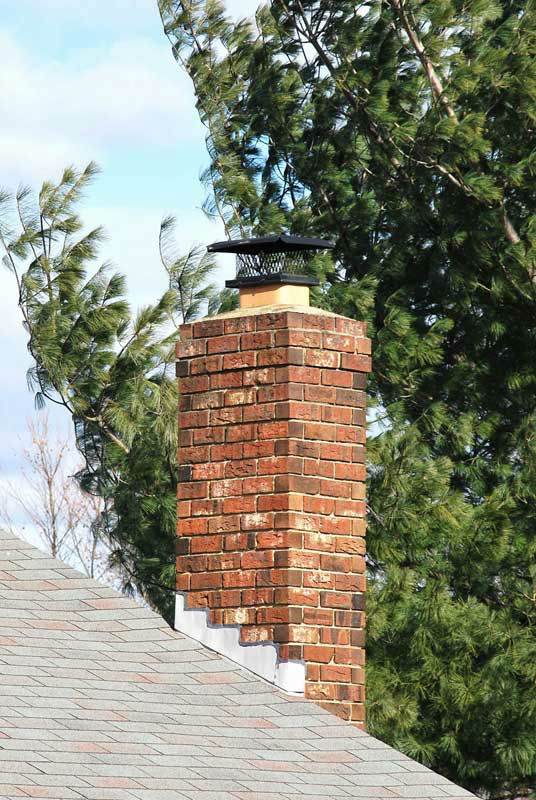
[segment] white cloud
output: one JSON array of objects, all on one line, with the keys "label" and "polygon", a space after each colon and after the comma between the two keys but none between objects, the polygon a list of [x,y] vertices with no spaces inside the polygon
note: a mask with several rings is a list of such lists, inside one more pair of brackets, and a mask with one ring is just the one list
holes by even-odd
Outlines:
[{"label": "white cloud", "polygon": [[5,185],[21,180],[34,182],[56,172],[68,162],[82,163],[92,157],[100,159],[112,148],[178,146],[202,138],[202,129],[196,113],[192,89],[188,78],[173,61],[163,35],[161,45],[148,39],[132,38],[119,41],[107,49],[80,49],[67,60],[56,62],[36,56],[4,32],[0,34],[0,49],[3,55],[0,77],[0,112],[4,121],[0,135],[0,179]]}]

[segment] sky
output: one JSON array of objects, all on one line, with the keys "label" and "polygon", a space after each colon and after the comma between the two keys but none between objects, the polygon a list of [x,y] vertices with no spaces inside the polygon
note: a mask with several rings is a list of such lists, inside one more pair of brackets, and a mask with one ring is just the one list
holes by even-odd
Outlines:
[{"label": "sky", "polygon": [[[38,190],[43,179],[59,179],[63,168],[70,164],[83,167],[92,159],[103,169],[80,210],[87,226],[104,225],[108,234],[101,260],[109,260],[126,276],[132,305],[151,303],[166,287],[164,273],[158,258],[157,242],[160,219],[169,212],[177,216],[177,240],[185,252],[194,243],[206,244],[225,237],[220,224],[208,221],[200,209],[205,195],[198,177],[208,163],[204,140],[204,129],[198,119],[190,81],[173,59],[168,41],[163,34],[155,0],[0,0],[0,49],[3,58],[0,73],[0,187],[14,192],[21,183]],[[0,480],[17,481],[21,462],[21,443],[25,438],[26,420],[35,415],[33,397],[26,386],[26,371],[30,363],[12,275],[0,265],[0,348],[3,380],[0,395]],[[228,11],[235,19],[254,14],[258,0],[227,0]],[[67,415],[51,410],[51,425],[65,431],[71,423]],[[222,263],[216,279],[222,285],[235,269],[231,259]]]}]

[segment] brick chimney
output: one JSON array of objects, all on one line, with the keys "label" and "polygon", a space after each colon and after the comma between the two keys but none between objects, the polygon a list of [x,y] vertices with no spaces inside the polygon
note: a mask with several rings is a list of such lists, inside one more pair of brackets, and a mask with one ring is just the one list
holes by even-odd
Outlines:
[{"label": "brick chimney", "polygon": [[[182,326],[177,347],[180,402],[176,628],[287,691],[306,696],[342,718],[364,724],[365,499],[365,377],[370,368],[370,342],[365,336],[364,323],[303,305],[255,306],[249,286],[245,308]],[[258,302],[267,297],[264,286]]]}]

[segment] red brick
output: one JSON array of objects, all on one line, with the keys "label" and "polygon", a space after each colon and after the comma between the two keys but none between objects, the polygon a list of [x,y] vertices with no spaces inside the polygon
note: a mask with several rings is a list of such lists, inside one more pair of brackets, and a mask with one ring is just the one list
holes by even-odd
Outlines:
[{"label": "red brick", "polygon": [[336,401],[338,405],[364,408],[366,404],[366,397],[365,393],[361,391],[341,388],[342,389],[336,389]]},{"label": "red brick", "polygon": [[319,591],[315,589],[288,586],[288,587],[275,589],[274,600],[275,604],[315,607],[319,606]]},{"label": "red brick", "polygon": [[303,616],[303,612],[301,608],[284,606],[272,608],[266,607],[262,608],[257,611],[256,620],[259,623],[266,623],[279,624],[284,623],[301,624]]},{"label": "red brick", "polygon": [[250,442],[244,442],[244,457],[249,458],[249,457],[260,458],[272,456],[274,454],[275,444],[273,440],[262,440],[264,441]]},{"label": "red brick", "polygon": [[193,441],[194,445],[205,444],[215,444],[224,442],[225,430],[221,427],[207,427],[200,429],[194,429],[193,434]]},{"label": "red brick", "polygon": [[308,572],[304,574],[304,587],[311,588],[325,589],[334,588],[334,576],[321,571],[315,572]]},{"label": "red brick", "polygon": [[335,478],[343,480],[366,481],[366,468],[364,465],[351,463],[341,463],[335,465]]},{"label": "red brick", "polygon": [[239,335],[223,335],[225,336],[212,337],[207,340],[207,350],[209,354],[216,353],[225,353],[235,351],[239,349]]},{"label": "red brick", "polygon": [[304,386],[304,400],[309,401],[325,403],[335,403],[336,395],[336,388],[329,386]]},{"label": "red brick", "polygon": [[213,573],[193,574],[191,577],[191,590],[207,589],[209,588],[216,589],[222,587],[222,577],[221,573]]},{"label": "red brick", "polygon": [[[298,531],[271,531],[267,533],[262,532],[257,534],[257,547],[262,548],[302,548],[303,537],[302,533]],[[290,566],[301,566],[298,564],[283,563],[282,558],[275,562],[277,567]],[[276,559],[282,554],[276,553]],[[273,521],[269,528],[273,527]],[[273,517],[270,513],[268,516]]]},{"label": "red brick", "polygon": [[[242,456],[242,444],[238,443],[226,443],[228,444],[214,445],[212,446],[210,452],[210,457],[211,461],[219,461],[223,460],[225,461],[235,459],[240,460]],[[226,464],[224,470],[225,477],[235,477],[229,474],[228,468],[229,464]]]},{"label": "red brick", "polygon": [[334,441],[336,437],[336,426],[322,423],[305,423],[304,428],[304,435],[306,439],[309,439],[325,441]]},{"label": "red brick", "polygon": [[356,339],[356,352],[369,355],[371,354],[371,339],[364,337],[360,337]]},{"label": "red brick", "polygon": [[303,464],[302,459],[289,456],[278,456],[270,458],[261,458],[258,462],[258,475],[274,475],[291,473],[300,474],[302,470]]},{"label": "red brick", "polygon": [[239,571],[228,571],[223,573],[223,586],[226,588],[234,588],[253,587],[255,584],[255,572],[252,570],[247,571],[242,569]]},{"label": "red brick", "polygon": [[243,385],[252,385],[261,386],[271,384],[273,384],[275,377],[275,372],[274,368],[268,367],[254,370],[252,369],[243,371]]},{"label": "red brick", "polygon": [[243,569],[261,569],[274,566],[274,554],[272,550],[265,551],[244,553],[243,552],[241,562]]},{"label": "red brick", "polygon": [[268,587],[266,588],[246,589],[241,592],[241,603],[246,606],[255,605],[268,605],[273,604],[274,590]]},{"label": "red brick", "polygon": [[304,497],[304,511],[316,514],[323,514],[328,515],[334,513],[335,504],[333,499],[322,497]]},{"label": "red brick", "polygon": [[365,393],[370,347],[361,323],[328,314],[285,311],[202,322],[184,327],[183,351],[187,360],[179,369],[181,392],[180,468],[177,546],[177,585],[187,593],[189,607],[208,608],[211,624],[240,625],[244,642],[277,641],[281,658],[307,661],[306,694],[343,718],[363,724],[362,664],[364,660],[365,518]]},{"label": "red brick", "polygon": [[358,321],[344,317],[338,316],[335,321],[336,325],[335,325],[337,332],[356,335],[354,336],[365,336],[366,332],[366,323],[362,321]]},{"label": "red brick", "polygon": [[335,317],[330,314],[309,313],[303,315],[303,326],[306,328],[311,328],[320,330],[335,331]]},{"label": "red brick", "polygon": [[340,592],[321,592],[320,603],[322,607],[349,609],[351,608],[351,597],[349,594]]},{"label": "red brick", "polygon": [[201,411],[197,411],[181,412],[179,415],[179,426],[182,428],[190,428],[204,426],[208,425],[208,410],[203,410]]},{"label": "red brick", "polygon": [[223,504],[223,509],[224,513],[228,513],[235,514],[233,513],[254,512],[256,509],[255,496],[243,496],[241,497],[229,497],[224,499]]},{"label": "red brick", "polygon": [[249,405],[244,407],[243,412],[245,422],[274,420],[274,404],[267,403],[269,404]]},{"label": "red brick", "polygon": [[283,312],[273,312],[260,315],[257,318],[257,330],[291,327],[301,327],[303,323],[303,315],[297,312],[281,311]]},{"label": "red brick", "polygon": [[191,548],[192,553],[200,553],[217,552],[222,549],[222,541],[221,536],[209,536],[199,536],[192,539]]},{"label": "red brick", "polygon": [[253,317],[244,316],[244,317],[229,318],[224,320],[224,331],[226,334],[233,333],[241,333],[253,331],[255,330],[255,318]]},{"label": "red brick", "polygon": [[181,519],[178,525],[180,533],[183,536],[200,535],[208,532],[208,519]]},{"label": "red brick", "polygon": [[261,512],[266,511],[301,511],[303,508],[303,497],[299,494],[273,494],[269,495],[262,495],[257,498],[257,510]]},{"label": "red brick", "polygon": [[[352,534],[353,525],[355,521],[350,518],[345,518],[325,517],[321,519],[320,530],[321,534],[335,534],[343,536],[348,536]],[[334,550],[336,547],[336,539],[333,545]]]},{"label": "red brick", "polygon": [[254,624],[256,620],[256,611],[252,608],[244,609],[240,608],[238,609],[226,609],[223,613],[223,623],[226,625],[247,625]]},{"label": "red brick", "polygon": [[344,369],[356,371],[367,372],[371,372],[371,359],[369,355],[351,354],[345,354],[347,353],[341,355],[341,367]]},{"label": "red brick", "polygon": [[273,641],[273,635],[272,628],[269,626],[254,625],[256,626],[252,626],[242,627],[240,634],[240,641],[246,643],[250,643],[268,641]]},{"label": "red brick", "polygon": [[305,626],[289,624],[290,625],[274,625],[274,641],[279,642],[289,642],[307,644],[317,644],[319,635],[318,630],[314,628],[309,628]]},{"label": "red brick", "polygon": [[365,514],[365,503],[360,501],[348,500],[337,500],[335,512],[337,516],[359,516],[363,517]]},{"label": "red brick", "polygon": [[351,670],[349,666],[335,665],[330,665],[328,666],[322,666],[320,672],[321,676],[321,680],[337,682],[350,682],[351,678]]},{"label": "red brick", "polygon": [[224,332],[224,324],[222,320],[203,320],[193,324],[193,335],[195,338],[206,337],[213,337],[222,335]]},{"label": "red brick", "polygon": [[215,409],[210,411],[210,425],[227,425],[235,423],[239,423],[242,421],[243,411],[242,407],[231,407],[229,408],[223,408]]},{"label": "red brick", "polygon": [[347,462],[352,462],[353,451],[351,445],[331,443],[326,443],[321,445],[321,457],[328,460]]},{"label": "red brick", "polygon": [[209,378],[205,375],[186,378],[181,378],[181,389],[183,393],[189,393],[204,392],[208,390],[209,386]]},{"label": "red brick", "polygon": [[339,353],[333,351],[319,350],[307,350],[305,356],[305,365],[324,368],[338,369],[340,357]]},{"label": "red brick", "polygon": [[229,551],[233,551],[237,550],[241,551],[247,549],[248,545],[248,534],[244,533],[232,533],[224,536],[224,550]]},{"label": "red brick", "polygon": [[241,521],[241,528],[246,531],[268,529],[272,527],[273,521],[273,517],[271,513],[252,513],[250,514],[243,514],[240,519]]},{"label": "red brick", "polygon": [[222,480],[215,480],[210,483],[210,491],[211,497],[234,497],[241,496],[242,492],[242,483],[241,479],[226,479]]},{"label": "red brick", "polygon": [[303,476],[295,474],[278,475],[275,479],[274,486],[276,492],[292,492],[313,495],[318,493],[320,485],[319,479],[311,476]]},{"label": "red brick", "polygon": [[350,353],[355,352],[355,336],[342,334],[324,333],[322,339],[323,347],[328,350],[344,351]]},{"label": "red brick", "polygon": [[275,334],[275,346],[299,346],[311,348],[319,348],[321,345],[321,333],[317,331],[298,330],[289,329],[285,330],[277,330]]},{"label": "red brick", "polygon": [[267,348],[272,348],[274,343],[274,335],[272,331],[262,331],[264,332],[250,333],[246,333],[241,336],[241,346],[242,350],[247,350],[258,351]]},{"label": "red brick", "polygon": [[221,371],[223,362],[222,356],[215,355],[194,359],[190,363],[190,372],[192,376],[202,374]]},{"label": "red brick", "polygon": [[257,426],[254,424],[244,424],[240,425],[229,426],[225,432],[225,438],[227,442],[235,442],[247,440],[252,440],[256,439],[257,433]]},{"label": "red brick", "polygon": [[184,556],[176,558],[176,564],[178,572],[186,572],[191,573],[206,572],[208,560],[206,555],[195,555],[193,556]]},{"label": "red brick", "polygon": [[320,384],[321,370],[314,367],[290,366],[282,367],[276,368],[276,374],[275,379],[277,383],[291,383]]},{"label": "red brick", "polygon": [[[342,646],[346,646],[347,650],[350,643],[350,631],[343,628],[332,627],[322,629],[320,639],[323,644],[330,644]],[[331,613],[334,615],[335,613],[332,609]]]},{"label": "red brick", "polygon": [[240,553],[219,553],[219,554],[207,556],[207,569],[210,571],[222,571],[226,570],[228,571],[240,568]]},{"label": "red brick", "polygon": [[353,377],[351,373],[337,370],[328,370],[326,369],[322,371],[321,381],[324,386],[329,387],[340,387],[350,389],[353,387]]},{"label": "red brick", "polygon": [[333,610],[322,608],[304,608],[303,623],[310,625],[316,625],[320,628],[328,627],[333,625]]},{"label": "red brick", "polygon": [[257,397],[259,403],[263,403],[276,402],[290,400],[302,400],[304,395],[304,386],[298,383],[284,382],[269,386],[263,386],[259,387]]},{"label": "red brick", "polygon": [[223,369],[228,370],[233,370],[251,368],[256,366],[256,352],[252,351],[247,351],[245,352],[238,352],[228,353],[223,356]]},{"label": "red brick", "polygon": [[191,401],[193,409],[211,409],[223,406],[224,398],[223,392],[219,391],[210,391],[208,392],[203,392],[196,394],[191,397]]},{"label": "red brick", "polygon": [[[289,549],[276,553],[275,562],[275,567],[298,567],[306,569],[317,569],[320,565],[320,554],[313,552],[309,552],[301,550]],[[270,535],[275,539],[285,535],[282,533]],[[301,538],[301,534],[296,532],[294,535]]]},{"label": "red brick", "polygon": [[304,646],[304,657],[306,661],[308,661],[327,664],[332,661],[334,653],[334,648],[325,646],[317,645],[319,646]]},{"label": "red brick", "polygon": [[[257,461],[253,459],[241,459],[239,456],[238,459],[229,461],[225,466],[225,477],[244,477],[256,475],[257,471]],[[234,456],[226,454],[222,454],[222,458],[234,458]],[[242,454],[242,449],[240,449],[240,454]]]},{"label": "red brick", "polygon": [[320,493],[329,497],[341,497],[350,498],[352,491],[352,483],[338,480],[331,480],[323,479],[320,483]]},{"label": "red brick", "polygon": [[364,428],[352,426],[337,426],[336,431],[336,438],[338,442],[365,443],[365,432]]},{"label": "red brick", "polygon": [[203,356],[206,351],[206,340],[193,341],[189,340],[190,341],[178,342],[176,351],[178,359],[189,359],[198,356]]},{"label": "red brick", "polygon": [[183,574],[177,573],[176,577],[176,581],[175,588],[179,591],[190,591],[190,574]]},{"label": "red brick", "polygon": [[224,476],[223,475],[224,467],[222,463],[208,463],[204,464],[196,464],[192,466],[192,473],[191,471],[192,480],[205,480],[218,479]]},{"label": "red brick", "polygon": [[261,569],[257,571],[256,583],[258,587],[273,586],[301,586],[302,580],[302,570],[280,569]]},{"label": "red brick", "polygon": [[234,589],[232,590],[225,590],[213,593],[211,599],[213,604],[220,607],[227,607],[238,606],[240,603],[240,591]]},{"label": "red brick", "polygon": [[304,459],[303,470],[304,475],[314,475],[320,477],[333,478],[334,476],[335,467],[334,463],[315,459]]},{"label": "red brick", "polygon": [[210,388],[214,390],[217,389],[228,389],[241,387],[243,384],[243,371],[238,370],[236,371],[230,372],[215,373],[210,375]]},{"label": "red brick", "polygon": [[227,515],[218,517],[210,518],[208,520],[208,525],[209,533],[227,533],[240,530],[240,517],[237,515]]},{"label": "red brick", "polygon": [[275,414],[271,415],[278,419],[315,420],[320,420],[321,414],[321,408],[319,405],[297,401],[288,401],[275,404]]}]

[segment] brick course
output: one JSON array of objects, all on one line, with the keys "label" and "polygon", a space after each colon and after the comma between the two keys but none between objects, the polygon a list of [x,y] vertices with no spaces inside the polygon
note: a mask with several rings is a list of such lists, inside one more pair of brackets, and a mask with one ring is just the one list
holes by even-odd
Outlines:
[{"label": "brick course", "polygon": [[180,405],[177,565],[177,588],[187,593],[188,608],[208,608],[213,624],[240,624],[242,642],[271,641],[279,645],[280,660],[295,659],[306,661],[306,695],[345,719],[364,724],[364,690],[365,490],[365,377],[370,368],[370,346],[363,323],[332,315],[286,311],[206,320],[182,326],[177,347]]}]

